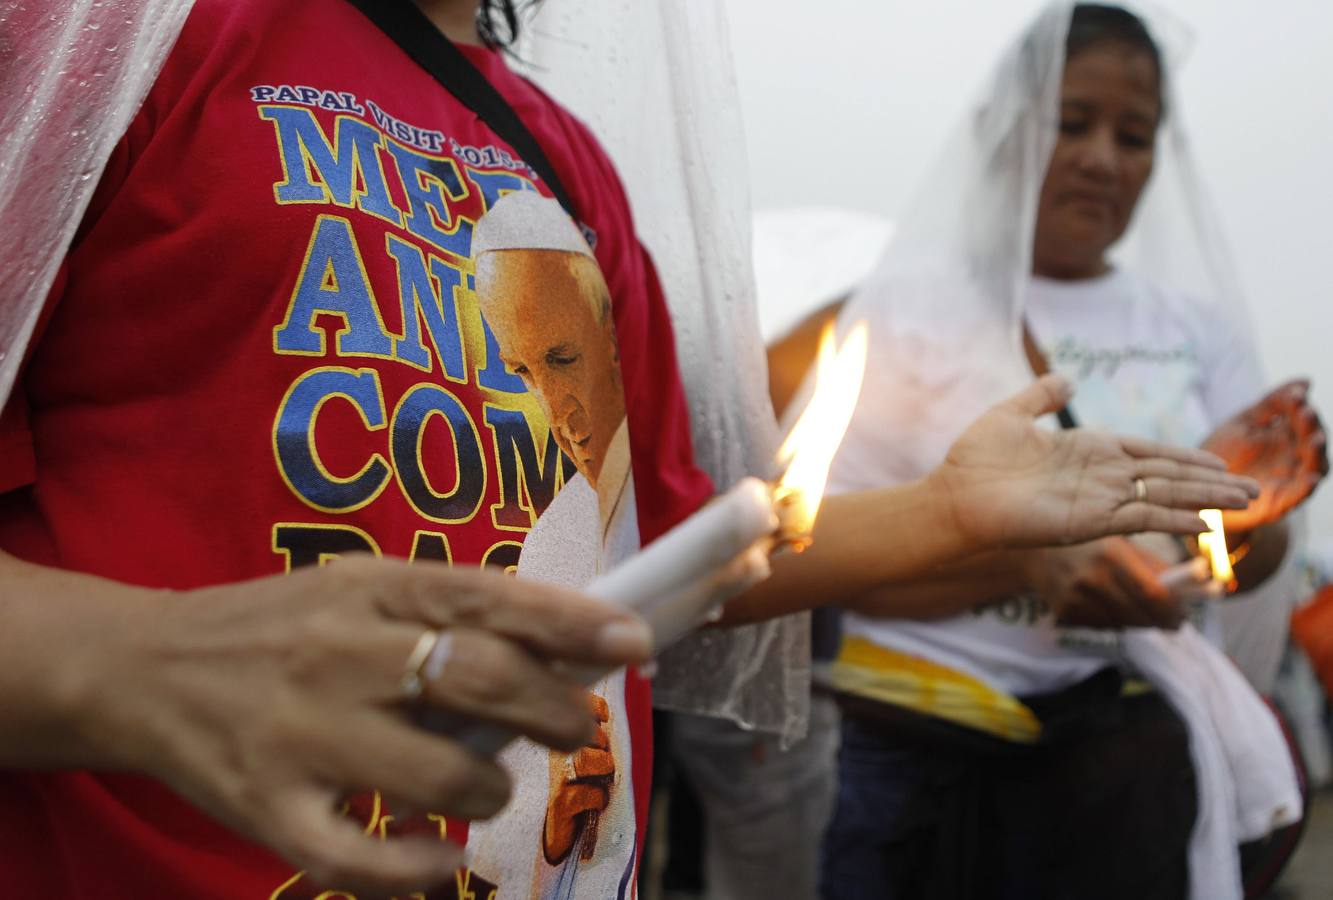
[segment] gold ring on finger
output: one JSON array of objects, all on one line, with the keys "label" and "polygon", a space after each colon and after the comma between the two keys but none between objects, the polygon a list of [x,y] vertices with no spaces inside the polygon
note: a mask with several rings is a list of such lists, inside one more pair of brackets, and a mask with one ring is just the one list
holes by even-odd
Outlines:
[{"label": "gold ring on finger", "polygon": [[400,694],[406,702],[415,702],[420,698],[425,688],[424,668],[441,637],[440,632],[434,629],[426,629],[422,633],[406,659],[399,685]]},{"label": "gold ring on finger", "polygon": [[1133,480],[1134,498],[1136,502],[1144,502],[1147,498],[1147,488],[1145,480],[1141,477],[1137,477]]}]

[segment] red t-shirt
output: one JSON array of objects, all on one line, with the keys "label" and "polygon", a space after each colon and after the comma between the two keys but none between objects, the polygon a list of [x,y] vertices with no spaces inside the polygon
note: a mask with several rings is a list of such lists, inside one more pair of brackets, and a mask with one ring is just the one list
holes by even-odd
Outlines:
[{"label": "red t-shirt", "polygon": [[[259,577],[354,550],[513,568],[528,530],[575,470],[556,448],[540,403],[500,359],[495,336],[479,314],[469,247],[474,224],[501,194],[544,186],[504,143],[344,0],[199,0],[146,102],[117,147],[53,290],[49,317],[0,429],[0,544],[24,559],[140,585],[186,589]],[[155,781],[135,776],[80,773],[0,774],[0,880],[8,897],[259,899],[309,892],[289,866],[199,813]],[[667,311],[650,261],[634,236],[627,201],[608,160],[585,128],[488,50],[464,48],[537,137],[569,191],[609,288],[619,348],[639,535],[647,543],[701,504],[712,486],[695,466]],[[631,674],[623,689],[633,757],[616,763],[633,782],[632,846],[641,840],[651,766],[648,685]],[[487,883],[460,876],[459,895],[486,897]],[[526,885],[502,886],[498,896],[529,892]]]}]

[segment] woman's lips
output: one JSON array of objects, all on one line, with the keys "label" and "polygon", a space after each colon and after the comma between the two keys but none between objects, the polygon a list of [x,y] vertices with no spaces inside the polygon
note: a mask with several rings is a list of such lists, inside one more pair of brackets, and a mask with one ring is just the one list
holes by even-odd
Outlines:
[{"label": "woman's lips", "polygon": [[1071,205],[1087,208],[1093,208],[1110,213],[1115,210],[1115,199],[1107,195],[1085,191],[1070,191],[1065,193],[1064,198],[1065,202]]}]

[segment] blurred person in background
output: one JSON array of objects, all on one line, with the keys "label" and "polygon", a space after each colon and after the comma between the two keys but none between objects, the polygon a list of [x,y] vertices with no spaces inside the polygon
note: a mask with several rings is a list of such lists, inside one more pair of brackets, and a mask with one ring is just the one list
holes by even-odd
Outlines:
[{"label": "blurred person in background", "polygon": [[[1236,845],[1295,822],[1301,807],[1295,772],[1271,714],[1187,620],[1221,643],[1214,604],[1196,605],[1161,576],[1191,552],[1183,543],[1152,535],[1049,549],[984,554],[903,587],[846,598],[845,641],[830,674],[845,701],[839,799],[823,849],[824,897],[1239,897]],[[984,102],[965,124],[875,272],[841,313],[843,323],[871,322],[871,360],[861,401],[831,474],[831,490],[857,490],[914,477],[946,455],[949,438],[992,393],[1050,368],[1079,385],[1062,422],[1202,445],[1263,482],[1263,495],[1246,512],[1225,516],[1240,590],[1249,590],[1281,574],[1289,553],[1288,513],[1309,495],[1327,470],[1323,432],[1299,382],[1268,392],[1211,223],[1191,215],[1203,208],[1170,93],[1169,59],[1140,18],[1116,6],[1055,4],[1006,55]],[[1253,740],[1249,768],[1218,762],[1239,758],[1232,742]],[[1282,625],[1288,607],[1271,603],[1262,618]],[[1111,253],[1132,237],[1134,266]],[[1151,680],[1159,690],[1126,689],[1126,678]]]}]

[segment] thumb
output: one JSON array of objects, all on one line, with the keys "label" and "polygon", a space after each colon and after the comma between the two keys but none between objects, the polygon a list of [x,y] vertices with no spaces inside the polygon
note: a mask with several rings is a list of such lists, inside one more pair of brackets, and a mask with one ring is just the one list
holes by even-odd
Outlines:
[{"label": "thumb", "polygon": [[1025,389],[1012,396],[1002,404],[1004,408],[1034,418],[1047,414],[1056,412],[1065,406],[1073,395],[1073,388],[1069,381],[1060,376],[1048,374],[1037,379]]}]

